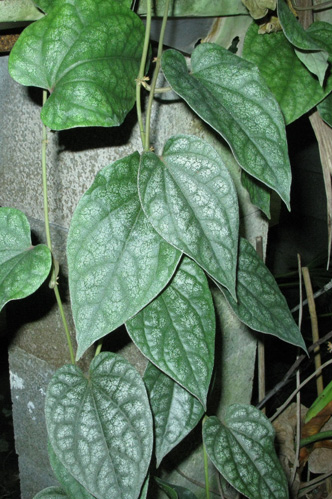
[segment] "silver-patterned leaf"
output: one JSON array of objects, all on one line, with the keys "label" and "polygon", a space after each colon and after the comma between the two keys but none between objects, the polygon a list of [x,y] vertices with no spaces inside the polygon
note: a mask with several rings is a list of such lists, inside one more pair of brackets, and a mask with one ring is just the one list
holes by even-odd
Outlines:
[{"label": "silver-patterned leaf", "polygon": [[221,134],[230,146],[237,161],[244,170],[277,192],[289,208],[290,198],[291,170],[289,161],[284,119],[278,104],[256,66],[215,44],[202,42],[194,51],[191,60],[191,69],[189,73],[184,55],[174,50],[167,50],[162,56],[162,66],[166,77],[175,92],[180,95],[199,116]]},{"label": "silver-patterned leaf", "polygon": [[46,399],[46,421],[49,438],[57,457],[75,479],[79,482],[94,496],[100,499],[115,497],[121,499],[138,497],[147,472],[151,456],[153,439],[152,418],[148,399],[144,384],[137,371],[121,356],[110,353],[102,353],[93,359],[87,378],[77,366],[69,365],[60,368],[55,374],[48,387]]},{"label": "silver-patterned leaf", "polygon": [[138,74],[144,38],[144,26],[140,18],[127,6],[127,2],[116,0],[54,0],[46,16],[29,26],[23,31],[10,54],[9,63],[9,72],[16,81],[24,85],[39,87],[50,90],[50,96],[41,110],[41,118],[48,127],[58,130],[81,126],[116,126],[122,123],[125,117],[135,103],[135,79]]},{"label": "silver-patterned leaf", "polygon": [[239,248],[239,254],[237,280],[237,292],[238,302],[235,301],[227,290],[220,288],[223,292],[230,305],[241,321],[254,330],[276,336],[284,341],[298,346],[302,348],[306,351],[306,347],[303,339],[298,327],[293,319],[286,301],[279,288],[273,276],[249,242],[241,237]]},{"label": "silver-patterned leaf", "polygon": [[163,238],[192,258],[235,296],[235,280],[237,256],[239,217],[237,195],[230,175],[222,160],[211,145],[194,136],[179,135],[169,139],[165,146],[161,160],[153,153],[149,152],[142,154],[139,176],[139,191],[143,208],[150,222]]},{"label": "silver-patterned leaf", "polygon": [[223,423],[216,417],[211,417],[206,420],[203,426],[203,439],[208,455],[218,470],[229,483],[242,494],[251,499],[288,499],[288,483],[277,456],[273,444],[275,434],[272,425],[263,413],[251,405],[235,404],[228,408]]},{"label": "silver-patterned leaf", "polygon": [[212,298],[206,277],[204,273],[197,264],[188,258],[184,258],[169,286],[153,301],[138,314],[125,324],[132,339],[145,356],[161,370],[193,394],[205,405],[214,364],[215,332],[215,315]]},{"label": "silver-patterned leaf", "polygon": [[163,289],[172,276],[181,256],[180,252],[170,245],[154,230],[141,209],[137,188],[137,175],[139,163],[139,153],[134,153],[106,167],[99,172],[92,185],[80,200],[72,219],[68,239],[68,253],[69,281],[73,314],[76,327],[78,345],[77,358],[79,358],[91,344],[115,329],[137,313]]},{"label": "silver-patterned leaf", "polygon": [[152,413],[154,418],[155,440],[156,464],[158,468],[163,458],[179,443],[183,440],[198,423],[205,412],[200,402],[186,390],[163,373],[157,368],[153,364],[149,363],[143,377],[149,396]]},{"label": "silver-patterned leaf", "polygon": [[72,476],[70,472],[62,463],[55,453],[49,441],[48,443],[48,453],[51,466],[54,473],[57,479],[61,484],[65,493],[68,494],[68,497],[72,497],[76,499],[90,499],[94,497]]},{"label": "silver-patterned leaf", "polygon": [[30,230],[30,226],[26,216],[20,210],[4,207],[0,209],[0,310],[10,300],[25,298],[35,292],[46,279],[50,271],[52,258],[51,253],[46,245],[40,244],[36,246],[32,246]]}]

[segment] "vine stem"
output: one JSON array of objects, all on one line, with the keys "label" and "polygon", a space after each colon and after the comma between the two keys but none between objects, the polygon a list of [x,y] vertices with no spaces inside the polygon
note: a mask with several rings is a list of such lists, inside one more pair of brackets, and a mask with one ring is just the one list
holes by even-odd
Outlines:
[{"label": "vine stem", "polygon": [[161,29],[159,38],[157,56],[155,62],[155,68],[153,74],[147,108],[145,129],[144,152],[150,150],[150,131],[151,113],[154,96],[157,80],[159,73],[161,65],[161,59],[163,48],[163,44],[168,15],[170,0],[166,0],[165,5],[164,13],[162,21]]},{"label": "vine stem", "polygon": [[[208,458],[205,445],[203,440],[203,452],[204,464],[205,484],[206,495],[206,499],[210,499],[209,477],[208,466]],[[203,428],[204,423],[207,418],[207,416],[206,416],[203,418],[202,425]]]},{"label": "vine stem", "polygon": [[[53,260],[52,269],[52,275],[51,280],[59,310],[66,336],[71,360],[72,364],[75,364],[75,358],[69,330],[65,316],[62,302],[56,281],[57,276],[56,273],[56,266],[52,251],[52,247],[50,231],[49,215],[48,200],[47,177],[46,159],[47,139],[47,131],[46,126],[42,123],[42,181],[43,189],[44,211],[44,215],[46,239],[47,245],[52,255]],[[47,91],[43,89],[43,106],[46,102],[47,98]]]},{"label": "vine stem", "polygon": [[136,109],[140,132],[143,149],[145,142],[145,136],[143,120],[142,115],[141,90],[142,83],[144,82],[144,75],[149,47],[151,27],[152,9],[152,0],[147,0],[147,8],[146,25],[144,42],[141,60],[139,71],[136,81]]}]

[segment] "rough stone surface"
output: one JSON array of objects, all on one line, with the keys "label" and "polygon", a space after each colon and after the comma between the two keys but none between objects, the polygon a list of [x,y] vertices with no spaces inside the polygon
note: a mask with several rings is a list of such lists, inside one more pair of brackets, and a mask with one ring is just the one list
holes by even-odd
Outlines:
[{"label": "rough stone surface", "polygon": [[10,378],[13,406],[13,418],[15,430],[15,443],[19,459],[21,490],[21,499],[31,499],[38,492],[45,487],[57,484],[50,468],[46,466],[48,462],[47,447],[47,436],[44,415],[44,405],[47,386],[55,370],[50,364],[25,351],[17,346],[13,346],[9,352]]}]

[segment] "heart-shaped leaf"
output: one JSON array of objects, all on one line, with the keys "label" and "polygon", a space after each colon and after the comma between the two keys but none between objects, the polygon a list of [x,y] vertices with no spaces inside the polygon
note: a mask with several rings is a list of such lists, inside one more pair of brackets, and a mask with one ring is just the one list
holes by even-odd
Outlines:
[{"label": "heart-shaped leaf", "polygon": [[288,499],[288,485],[286,477],[282,469],[274,448],[273,443],[275,433],[271,424],[263,414],[253,406],[240,404],[236,404],[229,407],[225,415],[223,424],[215,417],[211,417],[206,420],[203,427],[203,440],[209,457],[218,470],[229,483],[242,494],[251,499],[265,498],[274,499]]},{"label": "heart-shaped leaf", "polygon": [[70,288],[73,316],[75,321],[78,345],[77,358],[79,358],[91,344],[115,329],[136,314],[162,290],[173,275],[182,254],[161,238],[148,221],[141,208],[137,188],[137,177],[139,162],[139,154],[135,153],[106,167],[99,172],[92,185],[80,200],[72,219],[68,237],[68,246],[67,250]]},{"label": "heart-shaped leaf", "polygon": [[189,74],[184,56],[174,50],[165,51],[162,58],[162,65],[165,75],[175,92],[179,94],[199,116],[220,133],[230,146],[234,155],[240,166],[250,174],[276,191],[289,207],[291,174],[288,156],[284,120],[277,102],[260,74],[257,67],[217,45],[209,43],[203,43],[196,48],[191,57],[191,70]]},{"label": "heart-shaped leaf", "polygon": [[284,33],[289,42],[297,48],[296,53],[299,58],[308,69],[318,77],[321,86],[323,86],[325,76],[328,66],[328,60],[329,54],[324,49],[321,44],[317,43],[310,35],[308,31],[305,31],[293,13],[283,0],[278,0],[278,17]]},{"label": "heart-shaped leaf", "polygon": [[139,191],[143,208],[150,222],[163,238],[192,258],[220,283],[229,289],[235,297],[235,276],[236,272],[239,218],[237,196],[231,177],[221,158],[209,144],[193,136],[178,135],[169,139],[164,148],[162,159],[150,152],[142,154],[139,176]]},{"label": "heart-shaped leaf", "polygon": [[135,81],[139,68],[144,36],[144,27],[139,17],[121,2],[114,0],[64,0],[53,5],[49,13],[40,20],[26,28],[12,50],[9,61],[9,71],[12,77],[21,84],[47,89],[52,93],[41,111],[41,118],[48,127],[57,130],[81,126],[113,126],[120,125],[135,102]]},{"label": "heart-shaped leaf", "polygon": [[125,324],[132,339],[145,356],[161,370],[180,384],[198,398],[205,407],[205,405],[214,363],[215,321],[215,316],[212,298],[204,272],[190,259],[184,258],[169,286],[152,302],[138,314]]},{"label": "heart-shaped leaf", "polygon": [[48,387],[45,408],[47,429],[51,444],[57,457],[73,476],[80,483],[94,496],[101,499],[115,497],[121,499],[138,497],[147,472],[151,456],[153,439],[152,418],[147,395],[144,384],[137,371],[121,356],[106,352],[95,357],[91,364],[88,377],[75,365],[62,366],[54,375]]},{"label": "heart-shaped leaf", "polygon": [[54,473],[57,479],[61,484],[65,493],[68,494],[68,497],[72,497],[76,499],[90,499],[94,497],[74,478],[66,467],[62,463],[55,453],[50,443],[48,443],[48,453],[51,466]]},{"label": "heart-shaped leaf", "polygon": [[223,292],[231,307],[242,322],[254,330],[276,336],[284,341],[302,347],[306,352],[306,347],[301,334],[289,310],[287,303],[278,286],[274,278],[254,249],[248,241],[242,238],[240,239],[237,281],[237,292],[238,302],[234,300],[228,291],[220,288]]},{"label": "heart-shaped leaf", "polygon": [[205,411],[199,401],[177,383],[157,369],[153,364],[149,363],[143,377],[149,396],[152,413],[154,418],[155,440],[156,466],[159,467],[162,460],[177,444],[183,440],[198,423]]},{"label": "heart-shaped leaf", "polygon": [[[253,24],[248,29],[245,39],[243,51],[243,57],[257,65],[263,77],[279,103],[285,118],[286,124],[291,123],[310,110],[328,95],[332,88],[332,76],[328,76],[323,89],[316,77],[307,70],[298,58],[294,51],[293,47],[282,32],[272,33],[267,36],[258,35],[257,25]],[[309,36],[313,36],[311,30]]]},{"label": "heart-shaped leaf", "polygon": [[29,223],[25,215],[18,210],[10,208],[0,208],[0,311],[8,301],[27,297],[36,291],[48,276],[51,266],[51,253],[47,246],[41,244],[36,246],[32,246]]}]

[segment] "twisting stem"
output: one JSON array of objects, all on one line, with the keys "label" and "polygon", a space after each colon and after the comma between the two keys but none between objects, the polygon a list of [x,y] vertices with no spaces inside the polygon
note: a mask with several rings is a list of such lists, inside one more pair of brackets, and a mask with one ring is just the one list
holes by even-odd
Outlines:
[{"label": "twisting stem", "polygon": [[156,63],[152,79],[150,91],[147,108],[145,134],[144,151],[148,151],[150,147],[150,131],[151,113],[154,96],[157,80],[159,73],[161,65],[161,59],[163,48],[163,43],[167,21],[168,16],[169,4],[169,0],[166,0],[164,12],[159,39],[157,55],[155,63]]},{"label": "twisting stem", "polygon": [[332,1],[329,0],[329,1],[324,2],[314,5],[306,7],[303,7],[297,6],[295,1],[293,0],[291,0],[292,7],[296,10],[299,11],[305,11],[310,10],[315,11],[320,10],[327,9],[332,7]]},{"label": "twisting stem", "polygon": [[[203,440],[203,449],[204,465],[205,481],[206,499],[210,499],[209,477],[208,466],[208,458],[204,442]],[[204,424],[204,423],[207,418],[207,416],[204,416],[202,423],[202,428]]]},{"label": "twisting stem", "polygon": [[[47,245],[52,255],[53,260],[51,281],[54,291],[60,314],[65,331],[70,354],[71,362],[75,365],[75,358],[71,340],[69,330],[65,316],[61,299],[56,281],[57,275],[57,264],[54,259],[52,252],[52,245],[51,241],[49,217],[48,203],[47,180],[46,158],[47,138],[47,130],[44,124],[42,126],[42,180],[43,188],[44,210],[45,229]],[[43,89],[43,106],[47,99],[47,91]]]},{"label": "twisting stem", "polygon": [[152,0],[147,0],[147,10],[146,23],[145,36],[142,54],[139,72],[136,81],[136,107],[139,126],[142,144],[143,148],[145,143],[145,136],[143,120],[142,116],[141,93],[141,87],[144,80],[144,75],[149,47],[151,27],[152,7]]}]

